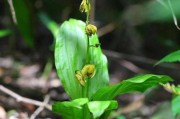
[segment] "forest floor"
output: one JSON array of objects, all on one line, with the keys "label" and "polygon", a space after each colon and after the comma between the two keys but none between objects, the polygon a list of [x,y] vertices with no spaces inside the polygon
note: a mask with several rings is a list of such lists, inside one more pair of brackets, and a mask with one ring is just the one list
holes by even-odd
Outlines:
[{"label": "forest floor", "polygon": [[[30,57],[20,54],[16,56],[8,56],[0,57],[0,119],[24,119],[45,118],[60,119],[61,117],[51,112],[51,104],[55,101],[64,101],[69,99],[62,86],[58,77],[52,60],[48,60],[43,64],[40,62],[33,62],[29,61]],[[161,87],[157,87],[149,90],[142,94],[140,93],[127,94],[119,96],[116,98],[118,101],[120,106],[113,114],[110,118],[114,118],[121,117],[118,115],[124,115],[120,118],[135,119],[169,119],[172,115],[170,109],[170,101],[172,97],[170,93],[165,90]],[[167,72],[171,75],[172,73],[175,78],[179,77],[178,71],[180,70],[177,66],[173,65],[164,65],[157,67],[153,67],[154,60],[149,59],[143,59],[143,57],[137,57],[104,50],[104,52],[107,56],[109,61],[110,83],[111,85],[133,76],[140,73],[157,73],[162,74]],[[146,64],[141,63],[146,60]],[[17,56],[22,58],[20,60]],[[162,115],[166,118],[161,117]],[[160,70],[162,72],[157,72]]]}]

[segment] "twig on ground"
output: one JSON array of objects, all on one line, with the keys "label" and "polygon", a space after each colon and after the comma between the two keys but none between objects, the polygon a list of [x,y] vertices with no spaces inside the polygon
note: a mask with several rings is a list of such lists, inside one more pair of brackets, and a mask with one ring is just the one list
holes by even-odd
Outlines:
[{"label": "twig on ground", "polygon": [[45,106],[43,102],[42,102],[31,99],[24,97],[21,96],[12,91],[1,85],[0,86],[0,91],[1,91],[15,98],[18,102],[22,102],[32,104],[38,106],[44,106],[46,109],[51,110],[51,105],[47,104]]},{"label": "twig on ground", "polygon": [[49,95],[46,95],[44,100],[43,105],[42,105],[38,108],[37,109],[31,116],[30,119],[34,119],[38,116],[40,112],[42,112],[47,104],[48,104],[50,97]]},{"label": "twig on ground", "polygon": [[12,0],[7,0],[10,7],[11,12],[13,21],[16,25],[17,23],[16,14],[14,9],[13,2]]}]

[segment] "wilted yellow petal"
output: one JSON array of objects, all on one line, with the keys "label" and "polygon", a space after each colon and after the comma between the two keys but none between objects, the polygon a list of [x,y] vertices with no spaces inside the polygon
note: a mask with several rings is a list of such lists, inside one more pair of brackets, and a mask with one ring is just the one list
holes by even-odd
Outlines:
[{"label": "wilted yellow petal", "polygon": [[84,66],[81,72],[82,72],[83,76],[86,78],[87,77],[88,78],[92,78],[95,74],[96,70],[95,65],[92,64],[88,64]]},{"label": "wilted yellow petal", "polygon": [[76,72],[75,76],[76,78],[82,86],[85,86],[86,81],[85,80],[83,74],[82,75],[81,71],[76,71],[75,74]]}]

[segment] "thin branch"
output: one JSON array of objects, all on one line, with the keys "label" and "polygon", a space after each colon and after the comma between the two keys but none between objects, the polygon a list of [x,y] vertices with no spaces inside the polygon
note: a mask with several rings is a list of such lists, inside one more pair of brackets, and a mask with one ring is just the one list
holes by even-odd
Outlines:
[{"label": "thin branch", "polygon": [[43,106],[47,109],[50,110],[51,110],[51,105],[47,104],[46,103],[45,107],[43,102],[38,101],[24,97],[21,96],[12,91],[1,85],[0,86],[0,91],[1,91],[11,96],[17,100],[18,102],[22,102],[32,104],[38,106]]},{"label": "thin branch", "polygon": [[105,26],[99,29],[97,35],[98,33],[99,38],[100,37],[108,33],[113,31],[117,26],[116,27],[115,23],[110,23]]},{"label": "thin branch", "polygon": [[[108,50],[103,50],[104,54],[108,57],[110,58],[121,59],[125,59],[129,61],[138,62],[150,65],[154,66],[153,65],[158,62],[158,60],[156,60],[140,56],[131,55],[120,53],[114,51]],[[171,64],[160,64],[162,65],[158,65],[161,67],[173,69],[179,69],[179,68],[174,66]]]},{"label": "thin branch", "polygon": [[91,0],[91,5],[90,18],[90,22],[93,23],[95,19],[95,12],[96,0]]},{"label": "thin branch", "polygon": [[16,25],[17,23],[16,14],[14,8],[12,0],[7,0],[10,7],[11,12],[13,21]]},{"label": "thin branch", "polygon": [[42,105],[38,108],[37,109],[31,116],[30,119],[34,119],[38,116],[40,112],[42,112],[47,104],[48,104],[50,97],[49,95],[46,95],[44,100],[43,105]]},{"label": "thin branch", "polygon": [[142,69],[131,62],[126,60],[122,60],[117,62],[120,63],[122,66],[135,73],[148,73],[148,71],[147,71],[143,69]]},{"label": "thin branch", "polygon": [[105,54],[106,55],[111,58],[122,59],[124,59],[136,61],[148,64],[152,65],[156,63],[158,61],[151,59],[139,56],[135,56],[126,54],[120,53],[114,51],[108,50],[103,50],[103,51]]}]

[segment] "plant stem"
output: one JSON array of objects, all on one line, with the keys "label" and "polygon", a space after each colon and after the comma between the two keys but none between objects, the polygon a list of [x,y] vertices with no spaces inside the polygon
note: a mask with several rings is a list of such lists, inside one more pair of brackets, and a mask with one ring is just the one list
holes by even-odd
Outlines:
[{"label": "plant stem", "polygon": [[86,56],[87,54],[86,59],[86,64],[89,64],[89,36],[87,34],[87,52]]}]

